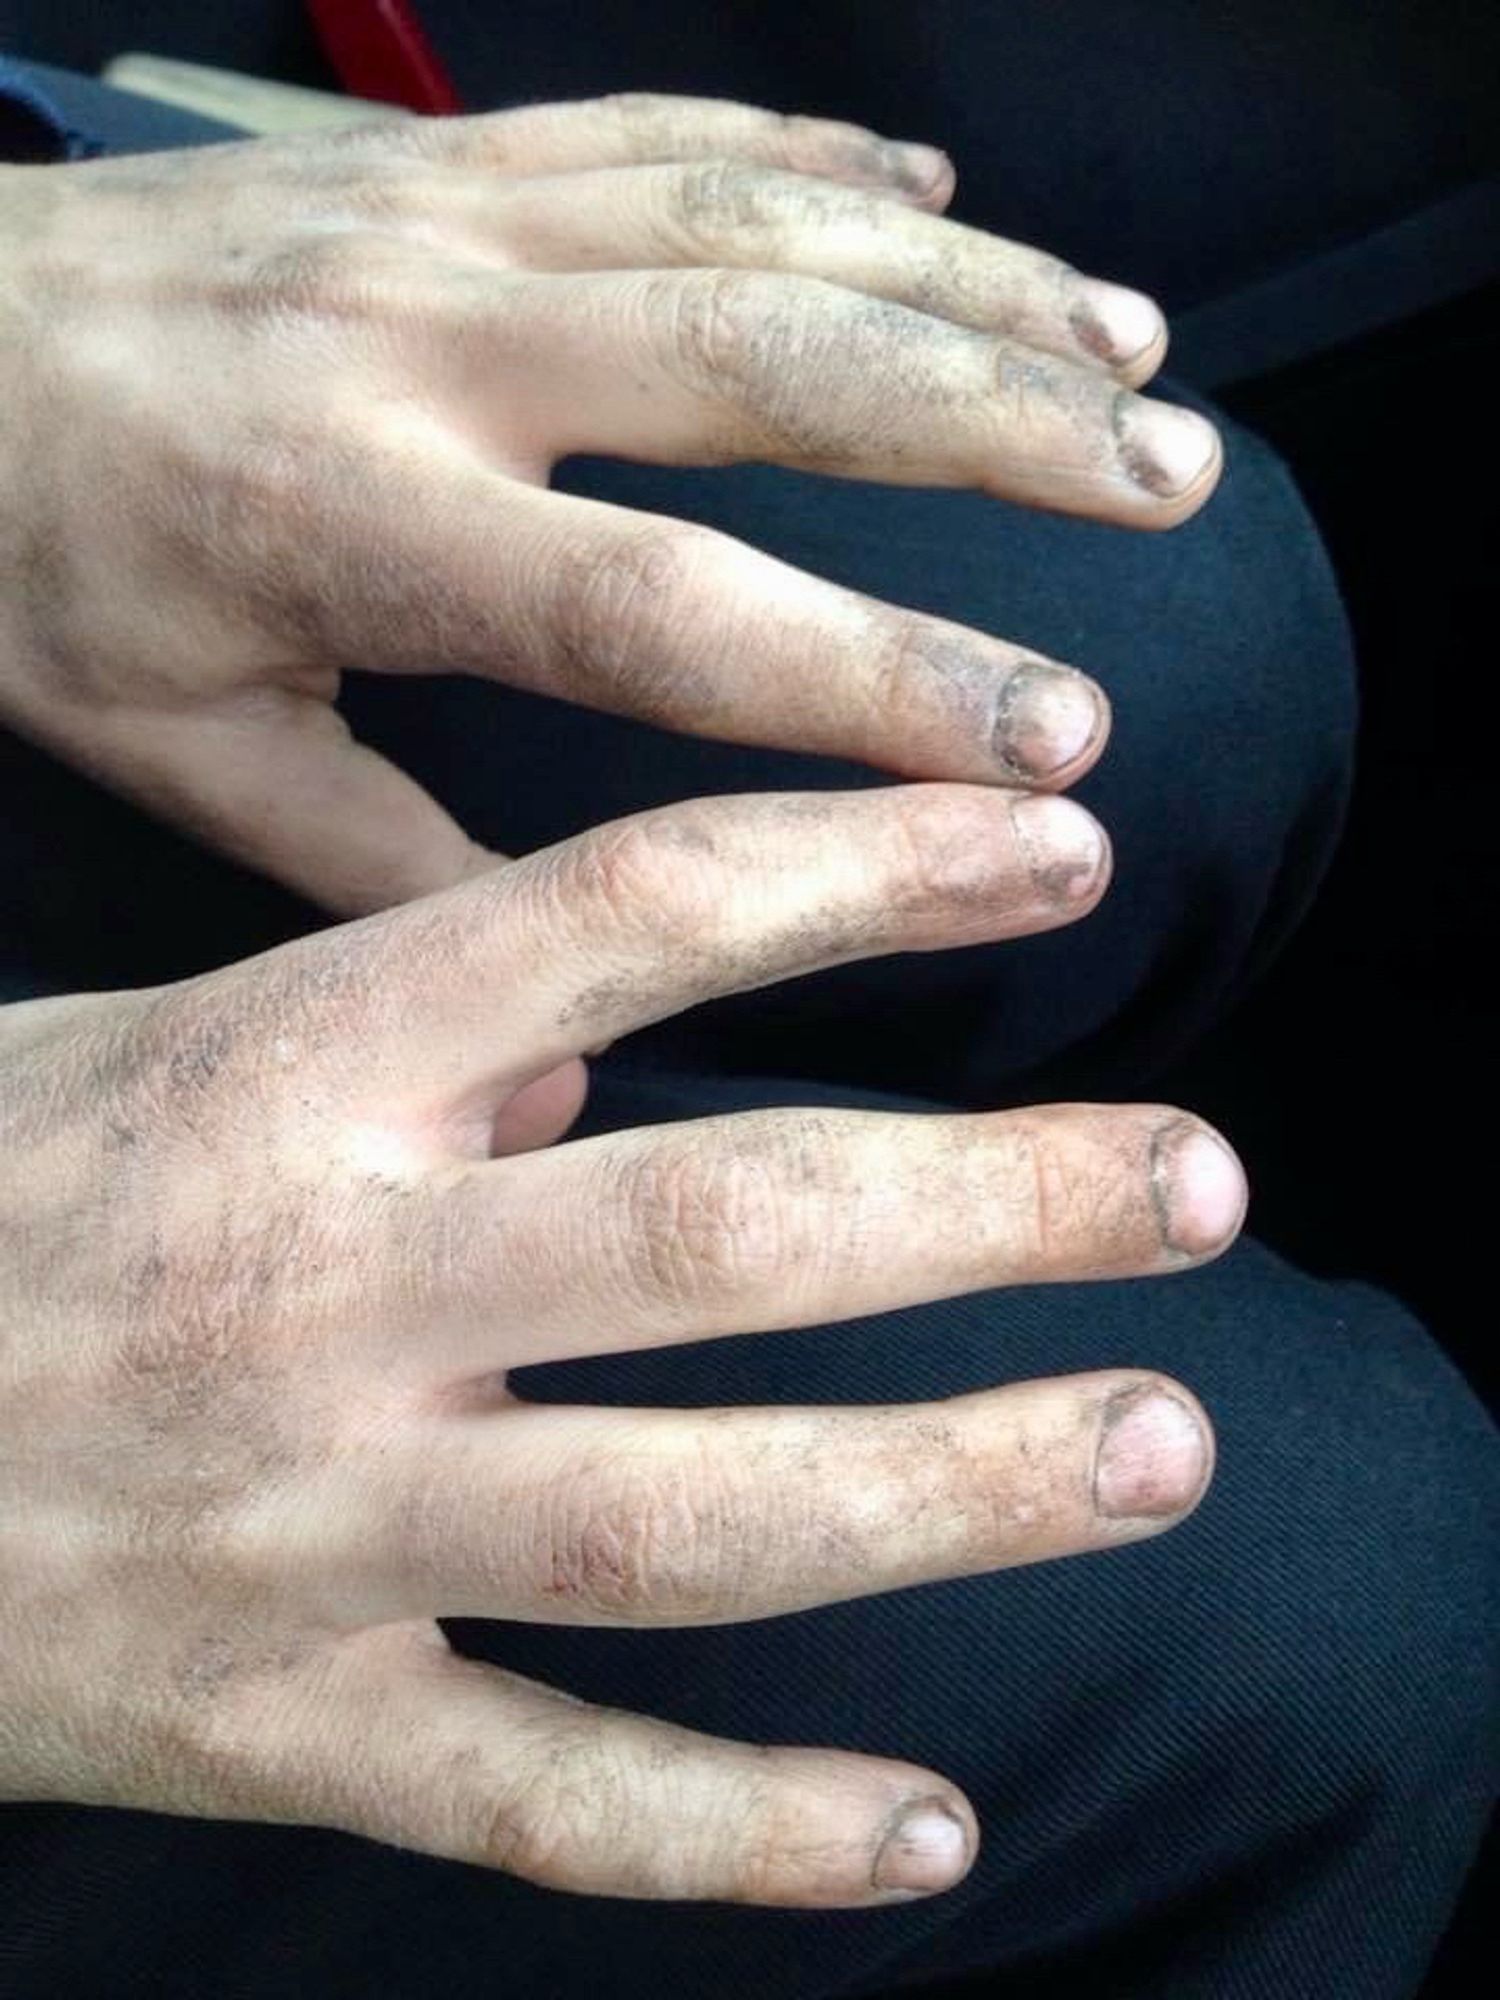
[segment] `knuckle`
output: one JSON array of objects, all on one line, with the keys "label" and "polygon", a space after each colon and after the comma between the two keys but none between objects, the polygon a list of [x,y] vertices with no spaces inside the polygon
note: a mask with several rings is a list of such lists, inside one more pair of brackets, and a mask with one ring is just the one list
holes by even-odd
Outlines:
[{"label": "knuckle", "polygon": [[565,903],[595,915],[602,907],[612,928],[626,941],[638,933],[650,939],[659,933],[663,908],[670,907],[679,920],[686,950],[700,947],[704,928],[714,920],[717,900],[710,877],[714,843],[691,808],[679,808],[642,814],[598,829],[569,848],[556,887]]},{"label": "knuckle", "polygon": [[241,309],[251,317],[267,320],[346,320],[367,318],[376,309],[385,266],[368,235],[356,228],[344,227],[302,231],[255,260],[236,291]]},{"label": "knuckle", "polygon": [[681,169],[676,182],[675,218],[690,244],[719,243],[732,231],[763,225],[774,218],[787,177],[742,161],[713,159],[689,164]]},{"label": "knuckle", "polygon": [[935,683],[949,700],[966,704],[972,699],[969,685],[981,679],[971,662],[975,648],[947,645],[937,636],[934,621],[922,615],[877,606],[864,633],[868,672],[868,704],[872,720],[904,714],[919,715],[930,706]]},{"label": "knuckle", "polygon": [[[385,127],[351,127],[346,131],[329,131],[299,154],[295,171],[287,175],[287,183],[296,187],[320,225],[399,225],[431,209],[445,174],[441,162],[429,156],[420,131],[393,125]],[[412,120],[411,127],[420,128],[424,121]]]},{"label": "knuckle", "polygon": [[602,1791],[592,1800],[579,1772],[567,1775],[577,1761],[560,1748],[553,1752],[545,1778],[535,1779],[524,1793],[509,1791],[486,1811],[476,1842],[476,1859],[483,1865],[544,1886],[568,1887],[601,1839],[623,1837],[626,1824],[608,1825]]},{"label": "knuckle", "polygon": [[[409,1189],[403,1187],[393,1195],[382,1190],[367,1202],[366,1219],[375,1222],[383,1249],[365,1278],[368,1285],[386,1293],[385,1307],[399,1324],[424,1310],[424,1302],[441,1301],[444,1310],[464,1319],[481,1319],[491,1312],[502,1272],[513,1270],[525,1253],[506,1202],[494,1200],[467,1176],[434,1184],[432,1198],[413,1202]],[[487,1172],[504,1184],[505,1161],[487,1162]]]},{"label": "knuckle", "polygon": [[999,420],[1021,449],[1053,454],[1063,447],[1072,453],[1082,452],[1091,463],[1105,464],[1113,455],[1117,447],[1109,416],[1114,391],[1099,381],[1093,371],[1051,358],[1013,339],[1002,338],[993,342],[993,381]]},{"label": "knuckle", "polygon": [[1055,1152],[1037,1130],[1024,1126],[1014,1133],[1012,1148],[1012,1180],[1014,1208],[1019,1221],[1028,1260],[1040,1268],[1048,1268],[1056,1261],[1058,1252],[1059,1195],[1067,1190],[1059,1188]]},{"label": "knuckle", "polygon": [[317,178],[361,175],[371,161],[380,164],[439,156],[452,142],[455,131],[486,122],[481,117],[438,121],[421,118],[394,120],[381,116],[377,107],[372,107],[370,119],[296,135],[284,156],[300,183],[315,174]]},{"label": "knuckle", "polygon": [[887,826],[889,841],[880,901],[907,924],[945,926],[970,906],[986,922],[993,917],[996,904],[998,855],[996,801],[987,793],[958,788],[899,787],[888,794],[891,810]]},{"label": "knuckle", "polygon": [[669,286],[673,349],[690,381],[709,391],[728,383],[748,387],[774,380],[776,372],[795,364],[804,342],[787,290],[800,281],[780,281],[775,275],[718,267],[695,272]]},{"label": "knuckle", "polygon": [[492,1804],[485,1815],[475,1841],[475,1858],[481,1865],[531,1881],[558,1880],[561,1844],[551,1822],[508,1794]]},{"label": "knuckle", "polygon": [[[729,458],[786,451],[833,470],[864,458],[869,445],[851,436],[850,408],[867,408],[870,424],[882,420],[867,382],[876,366],[890,361],[893,341],[911,336],[887,301],[852,300],[847,290],[820,278],[781,271],[721,266],[646,280],[644,295],[647,316],[665,326],[666,347],[686,388],[723,413],[722,430],[705,436],[704,448]],[[827,386],[837,378],[837,394]]]},{"label": "knuckle", "polygon": [[674,684],[674,640],[719,541],[714,532],[684,524],[645,529],[592,548],[570,549],[556,580],[554,642],[570,675],[573,694],[586,700],[592,695],[613,707],[628,700],[632,712],[651,718],[667,710]]},{"label": "knuckle", "polygon": [[592,116],[615,126],[629,157],[642,162],[667,161],[703,150],[707,135],[702,114],[694,103],[669,93],[638,90],[612,92],[595,100],[588,108]]},{"label": "knuckle", "polygon": [[609,1501],[590,1496],[583,1504],[564,1505],[545,1547],[542,1595],[547,1603],[564,1604],[591,1615],[628,1620],[648,1609],[655,1594],[655,1584],[648,1570],[651,1532],[640,1495],[626,1494]]},{"label": "knuckle", "polygon": [[735,254],[735,238],[748,235],[751,240],[739,246],[740,260],[775,267],[780,260],[792,260],[804,235],[839,226],[879,230],[884,219],[880,203],[862,191],[815,177],[743,160],[715,159],[691,163],[678,172],[670,215],[679,247],[710,260],[723,253]]},{"label": "knuckle", "polygon": [[305,1780],[288,1782],[272,1747],[277,1719],[313,1649],[312,1641],[280,1631],[253,1638],[246,1633],[230,1637],[222,1631],[201,1632],[170,1650],[160,1677],[152,1676],[145,1689],[121,1676],[119,1687],[107,1697],[107,1723],[120,1747],[121,1767],[116,1774],[118,1798],[171,1798],[172,1810],[212,1817],[282,1817],[300,1788],[305,1798]]},{"label": "knuckle", "polygon": [[[297,978],[291,967],[257,968],[258,977],[247,981],[240,967],[205,975],[154,991],[118,1037],[102,1079],[125,1114],[136,1113],[165,1139],[186,1131],[200,1137],[215,1120],[222,1126],[221,1145],[244,1136],[261,1149],[287,1109],[282,1083],[287,1059],[296,1049]],[[298,1100],[305,1115],[308,1101]]]},{"label": "knuckle", "polygon": [[798,113],[774,114],[778,156],[792,169],[812,174],[833,172],[854,174],[883,182],[890,178],[891,150],[889,144],[860,126]]},{"label": "knuckle", "polygon": [[719,429],[706,431],[704,450],[729,457],[790,454],[829,471],[868,464],[873,437],[884,438],[890,451],[903,449],[892,415],[892,383],[932,401],[931,326],[917,313],[882,298],[865,298],[825,279],[782,271],[718,266],[645,280],[645,313],[665,328],[664,341],[683,385],[723,418]]},{"label": "knuckle", "polygon": [[340,450],[324,414],[311,424],[295,420],[250,429],[225,452],[217,488],[202,507],[200,533],[226,567],[234,566],[244,598],[280,607],[275,619],[280,626],[294,624],[299,569],[294,550],[314,545],[327,535],[330,522],[324,483]]},{"label": "knuckle", "polygon": [[1043,358],[1012,342],[999,342],[996,347],[994,381],[1004,421],[1008,429],[1023,434],[1040,426],[1044,427],[1054,420],[1059,400],[1057,371]]},{"label": "knuckle", "polygon": [[1072,1272],[1100,1259],[1108,1261],[1132,1251],[1142,1205],[1134,1196],[1134,1183],[1140,1178],[1130,1162],[1089,1138],[1081,1144],[1049,1126],[1027,1124],[1012,1135],[1012,1169],[1027,1256],[1039,1269]]},{"label": "knuckle", "polygon": [[641,1623],[690,1622],[712,1616],[724,1606],[725,1592],[711,1521],[717,1510],[717,1482],[695,1460],[685,1464],[664,1464],[650,1471],[590,1469],[550,1494],[540,1544],[539,1595],[544,1603],[604,1622]]},{"label": "knuckle", "polygon": [[636,1286],[648,1301],[696,1305],[715,1302],[732,1303],[761,1295],[774,1285],[789,1248],[785,1205],[769,1162],[743,1150],[697,1143],[660,1146],[636,1167],[627,1196],[628,1229]]}]

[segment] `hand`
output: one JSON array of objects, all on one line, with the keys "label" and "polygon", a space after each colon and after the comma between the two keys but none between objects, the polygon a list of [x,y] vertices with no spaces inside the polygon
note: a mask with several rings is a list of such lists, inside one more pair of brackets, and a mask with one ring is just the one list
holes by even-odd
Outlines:
[{"label": "hand", "polygon": [[707,100],[625,98],[0,174],[0,717],[106,783],[338,912],[355,915],[449,886],[493,862],[419,786],[352,738],[332,704],[342,670],[470,672],[700,734],[857,758],[908,776],[1061,788],[1090,765],[1105,731],[1104,697],[1086,679],[1015,645],[830,586],[713,531],[545,491],[554,461],[583,450],[688,465],[754,459],[875,480],[961,486],[1126,525],[1161,528],[1196,510],[1218,476],[1217,435],[1199,417],[1132,392],[1160,363],[1166,334],[1151,302],[937,215],[953,185],[942,157],[889,145],[853,128]]},{"label": "hand", "polygon": [[983,1286],[1170,1271],[1219,1252],[1238,1227],[1244,1188],[1233,1156],[1194,1119],[1160,1106],[1061,1106],[1003,1114],[900,1116],[800,1108],[625,1131],[548,1148],[579,1105],[581,1048],[712,996],[867,955],[995,941],[1072,921],[1099,896],[1108,858],[1096,824],[1070,801],[935,784],[858,793],[702,800],[609,825],[445,893],[171,988],[31,1003],[0,1012],[0,1795],[331,1825],[589,1892],[840,1906],[947,1886],[974,1854],[973,1812],[943,1777],[891,1758],[724,1742],[580,1701],[450,1652],[438,1615],[639,1626],[747,1620],[903,1585],[1129,1543],[1182,1519],[1210,1476],[1208,1421],[1186,1389],[1128,1368],[1020,1384],[914,1407],[625,1410],[522,1403],[505,1376],[523,1363],[841,1319]]}]

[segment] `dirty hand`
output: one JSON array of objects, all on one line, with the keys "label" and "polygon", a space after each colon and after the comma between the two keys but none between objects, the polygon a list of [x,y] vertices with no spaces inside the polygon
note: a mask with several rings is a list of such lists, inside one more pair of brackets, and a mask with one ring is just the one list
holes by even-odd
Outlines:
[{"label": "dirty hand", "polygon": [[0,1795],[328,1825],[595,1893],[858,1906],[953,1883],[974,1855],[974,1814],[946,1778],[891,1757],[730,1742],[585,1703],[450,1651],[439,1616],[638,1626],[741,1621],[911,1584],[1136,1542],[1189,1513],[1211,1474],[1210,1429],[1189,1391],[1129,1367],[1007,1386],[922,1405],[661,1410],[526,1404],[506,1384],[523,1364],[842,1319],[990,1285],[1169,1272],[1218,1253],[1238,1228],[1244,1189],[1235,1159],[1197,1120],[1162,1106],[1058,1106],[996,1114],[902,1116],[807,1108],[740,1114],[556,1143],[581,1101],[580,1050],[710,997],[871,954],[992,942],[1068,922],[1095,902],[1109,867],[1099,828],[1071,801],[941,783],[852,793],[701,800],[614,823],[433,896],[174,987],[18,1004],[0,1017]]},{"label": "dirty hand", "polygon": [[943,157],[839,124],[712,101],[632,96],[100,162],[0,170],[0,719],[183,827],[342,914],[359,914],[454,884],[492,861],[414,781],[352,738],[333,704],[342,670],[467,672],[709,736],[857,758],[908,776],[1060,788],[1087,767],[1103,734],[1104,701],[1088,680],[1019,646],[831,586],[712,530],[547,491],[554,462],[579,451],[696,466],[750,459],[874,480],[961,487],[1134,527],[1170,526],[1207,498],[1221,462],[1217,435],[1200,417],[1134,393],[1161,361],[1166,333],[1151,302],[939,215],[954,185]]}]

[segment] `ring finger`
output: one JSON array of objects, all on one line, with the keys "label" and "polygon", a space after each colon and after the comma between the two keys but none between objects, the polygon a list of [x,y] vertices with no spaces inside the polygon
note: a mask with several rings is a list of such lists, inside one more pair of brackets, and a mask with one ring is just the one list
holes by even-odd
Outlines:
[{"label": "ring finger", "polygon": [[770,270],[823,279],[978,330],[998,334],[1086,366],[1102,363],[1134,387],[1152,376],[1166,351],[1166,329],[1159,309],[1142,294],[1096,280],[1038,250],[829,179],[771,169],[749,161],[718,159],[489,183],[455,173],[449,201],[465,238],[476,248],[504,245],[510,261],[537,272],[715,266]]},{"label": "ring finger", "polygon": [[319,1571],[338,1578],[341,1614],[375,1621],[430,1614],[578,1624],[691,1625],[750,1620],[902,1587],[1116,1546],[1161,1532],[1192,1510],[1209,1479],[1212,1431],[1197,1401],[1179,1385],[1148,1374],[1113,1371],[1004,1386],[923,1405],[630,1410],[516,1404],[415,1419],[381,1448],[330,1462],[327,1495],[298,1496],[299,1516],[326,1522]]}]

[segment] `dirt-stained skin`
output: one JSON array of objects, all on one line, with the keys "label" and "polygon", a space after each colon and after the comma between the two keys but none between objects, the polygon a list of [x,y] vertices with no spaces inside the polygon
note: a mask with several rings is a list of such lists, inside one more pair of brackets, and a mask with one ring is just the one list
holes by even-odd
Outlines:
[{"label": "dirt-stained skin", "polygon": [[[869,953],[993,944],[1073,920],[1104,890],[1109,844],[1085,812],[1023,788],[1083,767],[1104,731],[1048,766],[1077,677],[1016,645],[804,577],[721,535],[580,503],[546,489],[554,460],[582,447],[698,464],[749,453],[804,469],[969,486],[1128,525],[1165,525],[1203,497],[1152,498],[1151,403],[1131,367],[1098,365],[1109,301],[1055,261],[945,224],[946,163],[847,126],[698,101],[634,97],[151,159],[0,173],[0,718],[162,815],[355,921],[181,985],[5,1008],[0,1034],[0,1794],[332,1825],[587,1891],[834,1905],[927,1888],[913,1811],[961,1829],[947,1881],[973,1856],[973,1813],[944,1777],[892,1759],[724,1744],[579,1702],[456,1657],[435,1620],[446,1614],[642,1624],[754,1617],[917,1581],[1112,1546],[1171,1525],[1202,1491],[1208,1427],[1185,1389],[1133,1370],[975,1390],[932,1407],[629,1412],[521,1402],[509,1372],[539,1359],[823,1322],[990,1284],[1163,1271],[1229,1240],[1235,1168],[1206,1166],[1200,1128],[1166,1107],[1050,1107],[1008,1117],[874,1118],[805,1110],[557,1143],[580,1099],[584,1052],[683,1007]],[[350,741],[331,705],[344,669],[475,672],[677,726],[861,757],[932,781],[852,793],[687,802],[501,866],[400,772]],[[1160,1404],[1174,1398],[1198,1444],[1173,1456],[1168,1426],[1098,1506],[1100,1444]],[[580,254],[569,176],[615,173],[611,270]],[[672,227],[726,250],[722,268],[657,255]]]}]

